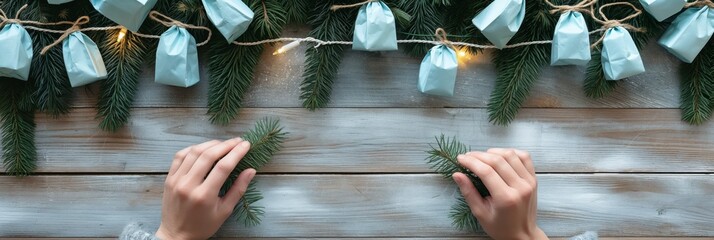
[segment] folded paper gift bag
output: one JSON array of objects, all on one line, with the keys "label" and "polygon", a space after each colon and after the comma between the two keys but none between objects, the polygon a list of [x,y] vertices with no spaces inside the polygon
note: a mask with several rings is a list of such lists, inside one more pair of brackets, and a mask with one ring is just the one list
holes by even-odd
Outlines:
[{"label": "folded paper gift bag", "polygon": [[189,87],[195,85],[200,79],[198,67],[198,59],[196,42],[194,38],[184,27],[173,26],[161,35],[158,45],[156,55],[155,78],[155,82],[163,84],[181,87]]},{"label": "folded paper gift bag", "polygon": [[560,65],[585,65],[591,60],[589,34],[585,20],[580,12],[568,11],[561,15],[556,25],[552,44],[551,57],[551,65],[555,66]]},{"label": "folded paper gift bag", "polygon": [[202,0],[203,5],[210,20],[219,31],[226,39],[228,43],[233,42],[247,30],[254,17],[254,13],[242,0]]},{"label": "folded paper gift bag", "polygon": [[67,73],[72,87],[76,87],[88,84],[107,77],[107,72],[104,62],[97,46],[90,38],[81,32],[76,31],[70,34],[63,42],[63,55]]},{"label": "folded paper gift bag", "polygon": [[712,37],[714,30],[714,8],[702,7],[700,8],[689,8],[680,14],[665,32],[659,41],[661,46],[684,62],[691,63],[696,57]]},{"label": "folded paper gift bag", "polygon": [[618,80],[646,72],[639,52],[630,34],[625,28],[619,26],[617,27],[613,27],[606,30],[602,43],[601,61],[606,80]]},{"label": "folded paper gift bag", "polygon": [[457,72],[458,66],[458,62],[456,53],[452,48],[445,45],[436,45],[427,53],[420,66],[418,88],[423,93],[442,96],[453,96]]},{"label": "folded paper gift bag", "polygon": [[0,77],[9,77],[21,80],[28,80],[33,54],[32,40],[29,34],[20,24],[10,23],[4,26],[0,32],[0,53],[3,57],[0,57]]},{"label": "folded paper gift bag", "polygon": [[525,0],[495,0],[472,19],[472,23],[480,30],[485,37],[499,49],[505,47],[510,40],[516,33],[520,27],[524,19],[525,13]]},{"label": "folded paper gift bag", "polygon": [[96,10],[109,19],[125,27],[132,32],[137,32],[153,7],[156,4],[157,0],[90,0]]},{"label": "folded paper gift bag", "polygon": [[686,4],[686,0],[640,0],[642,7],[658,21],[662,21],[666,19],[679,12]]},{"label": "folded paper gift bag", "polygon": [[360,7],[355,24],[355,28],[353,38],[353,49],[367,51],[381,51],[398,50],[397,41],[395,19],[393,14],[387,5],[380,1],[372,1]]}]

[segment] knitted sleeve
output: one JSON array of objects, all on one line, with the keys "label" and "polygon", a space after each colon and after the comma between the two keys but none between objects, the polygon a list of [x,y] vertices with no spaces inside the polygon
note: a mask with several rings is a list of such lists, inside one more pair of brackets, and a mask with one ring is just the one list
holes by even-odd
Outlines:
[{"label": "knitted sleeve", "polygon": [[143,225],[138,223],[131,223],[125,227],[123,231],[119,237],[120,240],[161,240],[158,238],[152,233],[143,229]]},{"label": "knitted sleeve", "polygon": [[582,234],[570,238],[570,240],[598,240],[598,236],[596,232],[590,231],[589,231]]}]

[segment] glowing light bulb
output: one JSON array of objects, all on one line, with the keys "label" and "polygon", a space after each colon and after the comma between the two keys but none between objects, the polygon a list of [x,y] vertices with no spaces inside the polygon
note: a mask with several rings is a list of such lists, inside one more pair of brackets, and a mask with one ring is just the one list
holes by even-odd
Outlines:
[{"label": "glowing light bulb", "polygon": [[462,58],[467,56],[467,51],[463,49],[460,49],[458,52],[458,56]]},{"label": "glowing light bulb", "polygon": [[300,45],[300,41],[294,41],[292,42],[287,44],[281,47],[274,52],[273,55],[276,55],[284,53]]},{"label": "glowing light bulb", "polygon": [[121,42],[124,38],[126,35],[128,30],[125,28],[121,28],[121,29],[117,37],[117,42]]}]

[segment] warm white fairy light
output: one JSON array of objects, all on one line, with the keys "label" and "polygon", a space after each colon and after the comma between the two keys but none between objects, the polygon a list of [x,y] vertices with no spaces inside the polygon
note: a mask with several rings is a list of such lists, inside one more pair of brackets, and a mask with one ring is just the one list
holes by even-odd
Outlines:
[{"label": "warm white fairy light", "polygon": [[128,30],[125,28],[121,28],[121,29],[118,34],[117,41],[117,42],[121,42],[124,38],[126,35]]},{"label": "warm white fairy light", "polygon": [[274,52],[273,55],[276,55],[284,53],[300,45],[300,41],[293,41],[281,47]]}]

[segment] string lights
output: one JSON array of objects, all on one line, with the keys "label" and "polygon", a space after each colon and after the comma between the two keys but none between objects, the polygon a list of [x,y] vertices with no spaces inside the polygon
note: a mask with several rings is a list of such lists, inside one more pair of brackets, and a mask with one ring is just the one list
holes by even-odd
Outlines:
[{"label": "string lights", "polygon": [[127,33],[128,30],[127,29],[122,27],[118,34],[117,38],[117,42],[121,42],[125,37]]}]

